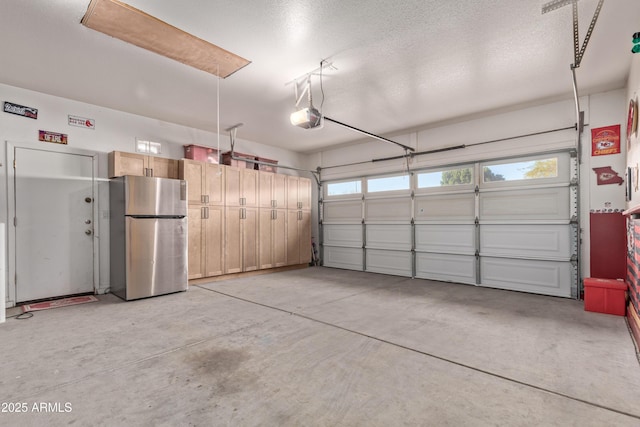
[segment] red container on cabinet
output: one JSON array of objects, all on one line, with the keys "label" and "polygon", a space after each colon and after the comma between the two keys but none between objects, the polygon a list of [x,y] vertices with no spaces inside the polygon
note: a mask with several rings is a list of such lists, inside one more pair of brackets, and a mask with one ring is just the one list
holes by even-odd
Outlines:
[{"label": "red container on cabinet", "polygon": [[626,296],[627,286],[626,282],[612,279],[584,278],[584,307],[585,311],[590,311],[622,316],[626,315]]},{"label": "red container on cabinet", "polygon": [[184,148],[185,154],[185,158],[204,162],[218,164],[218,150],[213,148],[195,145],[185,145]]},{"label": "red container on cabinet", "polygon": [[254,163],[245,161],[240,159],[254,160],[256,156],[237,152],[232,153],[234,158],[235,156],[235,160],[231,155],[230,151],[222,154],[222,162],[223,164],[240,168],[245,168],[254,169]]}]

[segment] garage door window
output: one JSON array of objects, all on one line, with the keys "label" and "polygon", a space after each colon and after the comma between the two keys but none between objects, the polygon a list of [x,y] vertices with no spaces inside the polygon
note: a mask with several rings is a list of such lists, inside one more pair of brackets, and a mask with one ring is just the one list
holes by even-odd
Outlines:
[{"label": "garage door window", "polygon": [[473,172],[472,168],[468,167],[466,168],[454,169],[422,173],[418,174],[418,188],[433,188],[451,186],[472,184],[473,180]]},{"label": "garage door window", "polygon": [[349,195],[362,194],[362,189],[361,180],[354,180],[350,181],[338,182],[327,183],[327,196],[334,196]]},{"label": "garage door window", "polygon": [[551,178],[558,178],[558,157],[548,158],[524,161],[487,165],[483,167],[483,174],[482,178],[484,183],[502,181],[512,181]]},{"label": "garage door window", "polygon": [[367,192],[371,193],[378,192],[406,190],[410,190],[410,177],[407,175],[399,175],[395,176],[389,176],[377,178],[371,178],[367,179]]}]

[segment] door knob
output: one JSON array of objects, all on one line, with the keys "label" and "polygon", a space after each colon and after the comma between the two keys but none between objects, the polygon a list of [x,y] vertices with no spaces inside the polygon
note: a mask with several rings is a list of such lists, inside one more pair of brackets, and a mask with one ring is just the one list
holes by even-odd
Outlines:
[{"label": "door knob", "polygon": [[90,223],[91,225],[91,221],[92,220],[89,219],[85,220],[85,224],[89,225]]},{"label": "door knob", "polygon": [[90,235],[92,234],[92,230],[91,229],[87,229],[85,232],[86,235]]},{"label": "door knob", "polygon": [[84,199],[86,203],[90,203],[92,202],[92,198],[90,197],[85,197],[85,199]]}]

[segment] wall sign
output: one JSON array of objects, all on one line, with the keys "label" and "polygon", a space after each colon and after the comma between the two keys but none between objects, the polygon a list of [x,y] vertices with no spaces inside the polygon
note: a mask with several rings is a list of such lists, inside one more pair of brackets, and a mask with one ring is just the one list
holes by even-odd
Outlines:
[{"label": "wall sign", "polygon": [[69,115],[68,116],[68,123],[71,127],[72,126],[80,127],[88,129],[95,129],[95,119],[91,119],[77,116]]},{"label": "wall sign", "polygon": [[[617,172],[613,170],[611,166],[601,167],[593,168],[593,170],[596,174],[597,178],[597,185],[608,185],[615,184],[622,185],[624,181],[622,177],[619,176]],[[631,178],[629,175],[627,179]]]},{"label": "wall sign", "polygon": [[597,156],[615,154],[620,153],[620,125],[614,125],[600,128],[595,128],[591,130],[592,136],[592,156]]},{"label": "wall sign", "polygon": [[4,109],[3,107],[4,112],[21,116],[34,119],[37,119],[38,111],[37,109],[20,105],[5,101],[4,104]]},{"label": "wall sign", "polygon": [[45,142],[67,145],[68,141],[67,135],[65,134],[58,133],[41,130],[39,130],[39,140]]}]

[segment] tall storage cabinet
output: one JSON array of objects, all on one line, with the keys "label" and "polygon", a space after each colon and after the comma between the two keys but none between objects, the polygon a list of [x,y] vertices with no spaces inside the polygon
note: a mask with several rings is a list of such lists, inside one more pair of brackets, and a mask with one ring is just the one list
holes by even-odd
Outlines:
[{"label": "tall storage cabinet", "polygon": [[257,270],[258,268],[258,171],[244,168],[226,167],[225,202],[225,212],[227,226],[225,240],[225,274]]},{"label": "tall storage cabinet", "polygon": [[224,197],[225,168],[218,165],[189,160],[181,160],[179,166],[179,176],[188,182],[188,238],[189,242],[188,251],[188,272],[189,279],[216,276],[224,273],[224,246],[225,224]]},{"label": "tall storage cabinet", "polygon": [[301,177],[287,176],[287,265],[291,265],[307,263],[311,261],[311,230],[310,226],[311,214],[311,183],[310,179]]},{"label": "tall storage cabinet", "polygon": [[283,266],[287,264],[286,235],[287,228],[286,216],[287,212],[286,207],[287,202],[286,195],[286,176],[268,172],[259,171],[259,198],[258,202],[259,208],[259,253],[258,262],[261,269]]},{"label": "tall storage cabinet", "polygon": [[268,172],[182,159],[179,166],[180,178],[188,181],[189,221],[189,278],[191,279],[308,263],[310,259],[311,180]]}]

